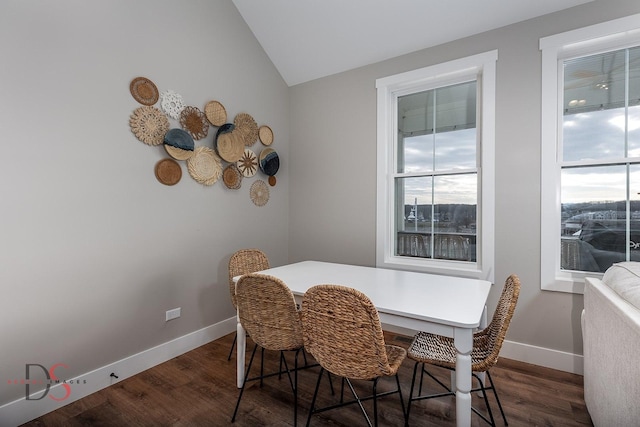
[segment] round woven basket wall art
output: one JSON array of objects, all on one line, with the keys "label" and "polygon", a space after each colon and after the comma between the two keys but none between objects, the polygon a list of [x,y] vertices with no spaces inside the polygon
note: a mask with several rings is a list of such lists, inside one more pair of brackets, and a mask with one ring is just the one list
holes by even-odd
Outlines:
[{"label": "round woven basket wall art", "polygon": [[161,104],[162,110],[170,117],[176,120],[179,120],[180,114],[185,107],[182,96],[174,91],[168,90],[160,94]]},{"label": "round woven basket wall art", "polygon": [[244,150],[244,145],[242,137],[237,130],[233,130],[230,132],[222,133],[217,136],[216,141],[216,148],[221,158],[230,163],[234,163],[242,158]]},{"label": "round woven basket wall art", "polygon": [[225,108],[220,102],[216,101],[211,101],[206,104],[205,109],[205,114],[210,123],[215,126],[220,126],[227,122],[227,113]]},{"label": "round woven basket wall art", "polygon": [[180,114],[180,126],[189,133],[196,141],[204,138],[207,136],[209,128],[209,123],[204,113],[195,107],[187,106],[182,111]]},{"label": "round woven basket wall art", "polygon": [[263,145],[268,146],[272,144],[274,139],[274,135],[272,129],[268,126],[264,125],[260,127],[258,131],[260,140]]},{"label": "round woven basket wall art", "polygon": [[129,123],[132,131],[137,138],[142,142],[148,145],[158,145],[162,143],[165,135],[170,126],[167,117],[161,111],[154,107],[150,106],[143,106],[135,109],[131,115]]},{"label": "round woven basket wall art", "polygon": [[166,158],[158,162],[155,167],[155,175],[159,182],[166,185],[170,186],[174,185],[179,182],[182,176],[182,171],[180,165],[176,161],[172,159]]},{"label": "round woven basket wall art", "polygon": [[239,113],[234,119],[234,123],[236,130],[240,132],[244,141],[244,146],[251,146],[257,141],[258,137],[258,128],[257,124],[251,115],[244,113]]},{"label": "round woven basket wall art", "polygon": [[269,198],[269,189],[266,183],[262,180],[257,180],[250,186],[250,198],[256,206],[264,206],[268,202]]},{"label": "round woven basket wall art", "polygon": [[154,83],[150,80],[144,77],[137,77],[131,81],[130,86],[130,91],[135,100],[141,104],[149,106],[154,105],[158,101],[159,97],[158,89]]},{"label": "round woven basket wall art", "polygon": [[187,168],[189,173],[194,180],[204,185],[211,186],[220,178],[222,171],[222,167],[221,160],[212,148],[200,146],[195,148],[193,155],[187,160]]},{"label": "round woven basket wall art", "polygon": [[242,180],[242,175],[235,164],[230,164],[223,170],[222,177],[224,184],[230,189],[240,189]]},{"label": "round woven basket wall art", "polygon": [[251,177],[255,175],[257,171],[258,167],[258,161],[257,157],[253,151],[249,149],[245,148],[241,159],[237,161],[236,165],[244,177]]},{"label": "round woven basket wall art", "polygon": [[187,150],[176,147],[165,143],[164,147],[168,154],[173,158],[177,160],[186,160],[190,158],[194,154],[194,150]]}]

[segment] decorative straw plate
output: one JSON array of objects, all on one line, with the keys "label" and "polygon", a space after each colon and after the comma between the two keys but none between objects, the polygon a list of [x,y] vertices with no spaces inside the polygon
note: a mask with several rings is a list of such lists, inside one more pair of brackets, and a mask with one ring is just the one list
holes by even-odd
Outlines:
[{"label": "decorative straw plate", "polygon": [[150,80],[144,77],[137,77],[131,81],[130,86],[130,92],[136,101],[137,101],[141,104],[149,106],[154,105],[158,101],[159,97],[158,89],[154,83]]},{"label": "decorative straw plate", "polygon": [[163,140],[165,144],[185,150],[194,150],[195,145],[193,139],[190,134],[186,131],[182,129],[177,128],[173,128],[168,131],[165,135]]},{"label": "decorative straw plate", "polygon": [[148,145],[158,145],[162,143],[165,135],[169,128],[169,122],[167,118],[161,111],[154,107],[150,106],[143,106],[135,109],[130,118],[129,123],[132,131],[139,140]]},{"label": "decorative straw plate", "polygon": [[194,152],[193,150],[185,150],[168,144],[164,144],[164,148],[171,157],[177,160],[186,160],[193,156]]},{"label": "decorative straw plate", "polygon": [[182,176],[182,171],[180,165],[176,161],[172,159],[166,158],[158,162],[155,167],[155,175],[159,182],[166,185],[170,186],[174,185],[179,182]]},{"label": "decorative straw plate", "polygon": [[269,198],[269,189],[266,183],[262,180],[257,180],[251,185],[250,190],[250,198],[256,206],[264,206],[268,202]]},{"label": "decorative straw plate", "polygon": [[280,164],[279,161],[279,157],[277,153],[274,149],[270,148],[266,148],[261,151],[259,158],[259,164],[260,168],[266,175],[271,176],[275,175],[279,169]]},{"label": "decorative straw plate", "polygon": [[221,160],[215,153],[213,149],[204,146],[200,146],[195,149],[192,157],[187,160],[187,167],[189,173],[195,181],[208,186],[212,185],[220,178],[222,170]]},{"label": "decorative straw plate", "polygon": [[227,121],[227,113],[225,107],[220,102],[216,101],[211,101],[206,104],[205,109],[205,114],[210,123],[215,126],[220,126]]},{"label": "decorative straw plate", "polygon": [[257,141],[258,137],[258,127],[255,121],[252,116],[246,113],[239,113],[234,119],[234,123],[236,127],[240,132],[244,141],[244,146],[251,146]]},{"label": "decorative straw plate", "polygon": [[204,138],[207,136],[209,128],[209,123],[204,113],[195,107],[187,106],[182,111],[180,114],[180,124],[196,141]]},{"label": "decorative straw plate", "polygon": [[258,131],[260,140],[263,145],[268,146],[272,144],[274,139],[274,135],[272,129],[268,126],[264,125],[260,127]]},{"label": "decorative straw plate", "polygon": [[257,171],[258,167],[258,162],[257,158],[255,154],[252,150],[245,148],[241,159],[237,161],[236,165],[244,177],[251,177],[255,175]]},{"label": "decorative straw plate", "polygon": [[224,184],[230,189],[240,189],[242,180],[242,175],[235,164],[230,164],[223,170],[222,177]]},{"label": "decorative straw plate", "polygon": [[161,99],[161,106],[163,111],[172,118],[178,120],[182,111],[185,107],[182,96],[174,91],[169,90],[162,93],[160,97]]},{"label": "decorative straw plate", "polygon": [[244,145],[243,140],[240,134],[237,130],[232,130],[234,131],[219,134],[216,140],[216,148],[221,158],[230,163],[234,163],[242,158],[244,150]]}]

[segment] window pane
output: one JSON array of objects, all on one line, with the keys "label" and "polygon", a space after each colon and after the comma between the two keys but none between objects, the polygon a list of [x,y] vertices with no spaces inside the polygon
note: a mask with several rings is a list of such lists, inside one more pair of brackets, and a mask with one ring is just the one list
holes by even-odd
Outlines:
[{"label": "window pane", "polygon": [[640,157],[640,46],[629,50],[629,105],[628,132],[629,156],[634,157]]},{"label": "window pane", "polygon": [[415,173],[464,168],[474,168],[476,164],[476,82],[473,81],[403,96],[398,98],[398,157],[397,172],[402,173]]},{"label": "window pane", "polygon": [[[477,182],[476,174],[467,175],[412,178],[396,178],[396,209],[398,221],[396,223],[396,246],[395,255],[466,261],[476,261]],[[431,201],[434,193],[436,202]]]},{"label": "window pane", "polygon": [[625,156],[625,142],[624,125],[621,132],[616,122],[621,116],[624,124],[625,108],[625,100],[627,91],[626,78],[626,50],[611,52],[565,61],[564,66],[564,104],[562,151],[564,161],[575,161],[579,160],[617,158]]},{"label": "window pane", "polygon": [[561,179],[562,226],[561,251],[561,268],[567,270],[603,272],[615,262],[626,261],[627,236],[626,205],[626,165],[611,166],[582,167],[562,170]]},{"label": "window pane", "polygon": [[434,258],[472,261],[476,261],[477,185],[477,174],[472,174],[459,175],[439,176],[434,179]]},{"label": "window pane", "polygon": [[436,152],[435,156],[436,170],[454,170],[475,168],[476,164],[476,128],[436,134]]},{"label": "window pane", "polygon": [[403,152],[404,162],[399,163],[403,165],[404,169],[397,171],[403,173],[411,173],[428,172],[433,170],[434,159],[433,158],[433,135],[418,135],[420,136],[404,137],[404,148]]}]

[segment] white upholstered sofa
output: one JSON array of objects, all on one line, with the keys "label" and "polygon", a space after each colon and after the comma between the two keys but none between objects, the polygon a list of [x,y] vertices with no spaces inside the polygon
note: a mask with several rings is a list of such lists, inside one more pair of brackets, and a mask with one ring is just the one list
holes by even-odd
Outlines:
[{"label": "white upholstered sofa", "polygon": [[623,262],[612,265],[605,273],[602,280],[590,278],[585,280],[584,309],[582,313],[582,325],[584,348],[584,392],[586,405],[595,427],[624,426],[640,427],[640,262]]}]

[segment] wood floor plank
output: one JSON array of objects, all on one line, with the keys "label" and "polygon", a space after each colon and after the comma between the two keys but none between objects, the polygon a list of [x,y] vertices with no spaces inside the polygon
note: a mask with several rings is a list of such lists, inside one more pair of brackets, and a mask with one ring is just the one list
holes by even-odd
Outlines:
[{"label": "wood floor plank", "polygon": [[[239,392],[235,384],[235,351],[231,361],[226,361],[233,337],[233,333],[207,344],[27,423],[22,427],[115,426],[171,426],[175,427],[250,426],[293,426],[293,395],[287,378],[272,377],[265,380],[262,387],[255,381],[246,387],[235,424],[230,422]],[[510,426],[556,426],[576,427],[593,426],[583,399],[583,382],[581,376],[507,359],[501,359],[491,372]],[[410,421],[411,426],[455,426],[455,399],[451,397],[412,402]],[[314,415],[310,426],[352,427],[365,425],[362,415],[355,405]],[[319,372],[318,367],[299,370],[298,411],[298,425],[304,425]],[[379,421],[381,426],[402,426],[404,418],[397,395],[382,397],[379,402]],[[406,359],[399,372],[406,406],[414,363]],[[328,382],[324,376],[318,404],[323,405],[338,397],[331,395]],[[385,333],[386,342],[406,347],[410,344],[410,337]],[[278,370],[278,352],[265,352],[265,370]],[[450,370],[429,367],[429,371],[444,382],[449,384]],[[495,399],[490,394],[490,403],[499,426],[503,424]],[[486,414],[483,399],[473,393],[472,404]],[[424,390],[440,392],[439,386],[425,377]],[[358,393],[369,393],[370,382],[359,382],[355,386]],[[392,389],[396,384],[392,381],[382,381],[379,389]],[[472,426],[487,425],[478,417],[472,414]],[[334,377],[333,383],[337,395],[340,385],[340,380]],[[252,376],[258,373],[259,360],[252,369]],[[287,360],[292,368],[294,359],[288,354]],[[371,402],[366,402],[365,406],[372,415]],[[253,349],[249,338],[247,349]]]}]

